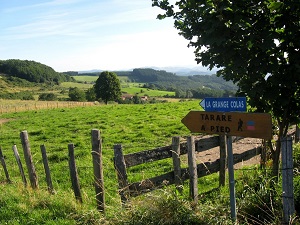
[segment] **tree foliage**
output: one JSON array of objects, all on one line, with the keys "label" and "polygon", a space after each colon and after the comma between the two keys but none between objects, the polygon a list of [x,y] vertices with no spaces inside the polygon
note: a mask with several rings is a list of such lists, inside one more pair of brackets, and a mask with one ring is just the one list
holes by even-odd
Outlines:
[{"label": "tree foliage", "polygon": [[[278,137],[283,137],[287,135],[288,126],[292,123],[299,122],[300,106],[300,41],[300,1],[290,0],[270,0],[266,1],[256,0],[181,0],[171,4],[166,0],[152,0],[153,6],[157,6],[164,10],[164,14],[158,16],[158,18],[173,17],[175,26],[181,35],[189,41],[189,45],[195,48],[196,61],[212,68],[219,67],[218,75],[237,84],[239,88],[238,93],[245,95],[249,98],[249,104],[256,108],[258,112],[271,112],[279,128]],[[275,168],[279,159],[280,149],[279,143],[273,154]]]},{"label": "tree foliage", "polygon": [[57,95],[53,93],[41,93],[38,98],[39,101],[56,101],[57,99]]},{"label": "tree foliage", "polygon": [[33,61],[14,59],[11,59],[7,60],[0,60],[0,73],[3,73],[13,77],[16,77],[24,79],[31,82],[40,83],[49,83],[58,84],[62,82],[69,81],[73,81],[72,77],[66,74],[60,73],[57,72],[50,67],[40,63]]},{"label": "tree foliage", "polygon": [[120,82],[116,74],[112,72],[105,71],[100,74],[94,86],[96,97],[102,99],[107,105],[108,101],[116,101],[120,99],[121,95],[121,87]]},{"label": "tree foliage", "polygon": [[86,97],[85,92],[77,87],[72,87],[70,88],[69,89],[69,97],[70,101],[85,101],[86,99]]}]

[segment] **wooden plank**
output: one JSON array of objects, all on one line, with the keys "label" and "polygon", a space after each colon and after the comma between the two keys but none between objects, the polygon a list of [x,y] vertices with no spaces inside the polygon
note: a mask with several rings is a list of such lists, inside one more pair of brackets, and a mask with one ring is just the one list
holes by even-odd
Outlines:
[{"label": "wooden plank", "polygon": [[[143,193],[148,192],[161,187],[164,186],[175,184],[174,173],[173,171],[158,176],[129,184],[128,188],[129,188],[131,197],[132,196],[137,196]],[[181,171],[186,171],[186,169]]]},{"label": "wooden plank", "polygon": [[[130,196],[136,196],[146,192],[148,192],[166,185],[171,185],[175,184],[174,172],[173,171],[158,176],[146,179],[142,181],[129,184]],[[220,168],[220,159],[214,160],[216,161],[202,163],[197,165],[197,170],[198,178],[206,176],[213,173],[219,172]],[[260,154],[261,147],[257,147],[259,148],[254,148],[246,151],[240,154],[234,154],[234,162],[235,164],[252,158],[253,157]],[[189,173],[188,168],[181,168],[181,178],[183,182],[189,179]]]},{"label": "wooden plank", "polygon": [[234,164],[236,164],[243,161],[246,161],[260,154],[261,154],[262,149],[260,148],[262,147],[255,147],[257,148],[250,149],[239,154],[237,153],[233,154],[234,162]]},{"label": "wooden plank", "polygon": [[[125,162],[127,168],[138,165],[146,163],[173,157],[172,156],[172,145],[168,146],[166,146],[157,148],[155,149],[142,151],[140,152],[124,155]],[[218,136],[212,136],[210,137],[204,137],[206,138],[201,137],[200,139],[195,138],[195,148],[197,152],[205,151],[215,147],[219,146],[219,140]],[[187,142],[180,143],[180,155],[188,154],[187,153],[187,144]]]},{"label": "wooden plank", "polygon": [[195,111],[191,111],[182,119],[182,123],[193,133],[222,134],[233,136],[249,137],[256,138],[266,139],[268,140],[272,139],[272,124],[271,115],[267,113],[252,113],[230,112],[215,112]]},{"label": "wooden plank", "polygon": [[124,155],[124,157],[125,163],[127,168],[138,165],[163,159],[172,157],[172,146],[170,145],[171,146],[166,146],[150,150],[147,150],[135,153]]},{"label": "wooden plank", "polygon": [[[174,172],[173,171],[158,176],[143,180],[143,181],[133,183],[129,184],[130,195],[132,196],[136,196],[146,192],[148,192],[161,187],[175,184]],[[208,162],[202,163],[197,165],[197,170],[198,178],[209,175],[209,174],[214,173],[219,171],[219,159],[213,162]],[[181,175],[182,182],[189,179],[189,172],[188,168],[182,168],[181,171]]]}]

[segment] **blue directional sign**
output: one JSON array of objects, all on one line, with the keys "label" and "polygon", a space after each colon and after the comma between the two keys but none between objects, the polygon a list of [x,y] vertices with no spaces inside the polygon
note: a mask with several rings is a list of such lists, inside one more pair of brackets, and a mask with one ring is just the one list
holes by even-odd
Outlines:
[{"label": "blue directional sign", "polygon": [[231,112],[233,111],[246,112],[246,98],[244,97],[233,97],[223,98],[219,98],[207,97],[209,98],[204,98],[200,103],[200,105],[205,111],[210,112],[216,112],[214,111],[221,112]]}]

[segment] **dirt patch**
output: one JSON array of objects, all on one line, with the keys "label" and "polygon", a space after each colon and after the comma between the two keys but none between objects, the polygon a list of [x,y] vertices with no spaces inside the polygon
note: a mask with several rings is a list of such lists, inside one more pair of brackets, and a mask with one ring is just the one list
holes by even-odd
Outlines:
[{"label": "dirt patch", "polygon": [[[256,148],[262,146],[262,141],[261,139],[253,138],[241,138],[239,139],[233,139],[232,150],[233,148],[233,154],[237,153],[240,154],[248,150]],[[201,152],[197,152],[197,161],[200,162],[208,162],[212,161],[212,162],[220,158],[220,151],[219,147],[216,147],[209,150]],[[246,161],[244,161],[234,165],[235,170],[236,169],[241,168],[241,167],[250,165],[259,164],[260,162],[260,155],[258,155]]]},{"label": "dirt patch", "polygon": [[4,123],[11,121],[13,119],[1,119],[0,117],[0,125],[2,125]]}]

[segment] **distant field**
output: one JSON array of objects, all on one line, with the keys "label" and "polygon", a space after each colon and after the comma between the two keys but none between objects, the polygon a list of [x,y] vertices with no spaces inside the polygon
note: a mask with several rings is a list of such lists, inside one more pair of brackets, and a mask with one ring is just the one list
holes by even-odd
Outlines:
[{"label": "distant field", "polygon": [[[152,97],[175,96],[175,92],[164,91],[148,89],[149,88],[143,88],[141,87],[145,84],[143,83],[132,83],[128,82],[128,78],[124,76],[120,76],[122,92],[134,95],[142,96],[147,95],[151,97]],[[98,79],[98,76],[74,76],[77,82],[78,81],[79,81],[84,83],[69,82],[65,82],[60,85],[65,88],[76,87],[80,88],[85,90],[91,88],[93,84],[90,84]]]},{"label": "distant field", "polygon": [[175,96],[175,92],[164,91],[156,90],[149,89],[140,87],[122,87],[122,91],[130,94],[135,95],[142,96],[147,95],[151,97],[162,97],[167,95],[170,96]]},{"label": "distant field", "polygon": [[95,82],[98,78],[98,76],[73,76],[73,77],[76,81],[83,82]]},{"label": "distant field", "polygon": [[84,83],[68,82],[64,82],[59,85],[64,88],[77,87],[81,89],[85,89],[84,90],[91,88],[93,85],[90,83]]},{"label": "distant field", "polygon": [[[95,82],[98,78],[98,76],[73,76],[73,77],[76,81],[83,82]],[[128,77],[126,76],[119,76],[120,81],[122,82],[126,82],[128,81]]]}]

